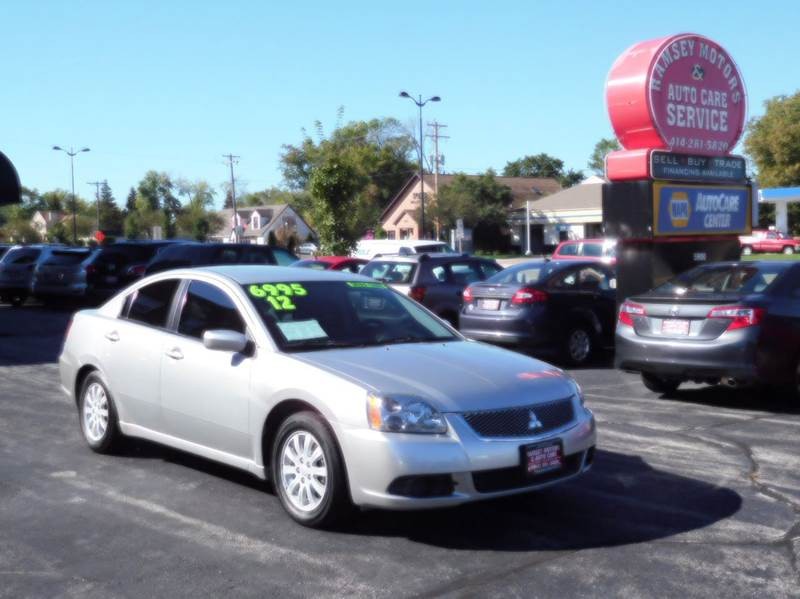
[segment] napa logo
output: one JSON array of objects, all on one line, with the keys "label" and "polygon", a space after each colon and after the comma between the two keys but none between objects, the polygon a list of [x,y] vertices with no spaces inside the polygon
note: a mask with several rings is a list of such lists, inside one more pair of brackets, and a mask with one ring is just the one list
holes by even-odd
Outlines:
[{"label": "napa logo", "polygon": [[688,194],[685,192],[674,191],[669,201],[668,211],[673,228],[684,228],[688,226],[691,214],[691,209]]}]

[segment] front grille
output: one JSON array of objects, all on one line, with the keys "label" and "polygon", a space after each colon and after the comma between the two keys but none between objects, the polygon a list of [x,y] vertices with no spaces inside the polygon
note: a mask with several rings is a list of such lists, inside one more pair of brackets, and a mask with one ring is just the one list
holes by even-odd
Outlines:
[{"label": "front grille", "polygon": [[523,471],[522,466],[472,472],[474,488],[481,493],[487,493],[503,491],[530,486],[537,486],[579,473],[584,452],[580,452],[564,457],[564,468],[557,471],[544,473],[537,476],[528,476]]},{"label": "front grille", "polygon": [[[572,398],[567,398],[546,403],[519,407],[469,412],[462,413],[465,420],[479,436],[488,438],[501,437],[529,437],[545,433],[563,427],[575,418]],[[538,420],[541,426],[530,426]]]}]

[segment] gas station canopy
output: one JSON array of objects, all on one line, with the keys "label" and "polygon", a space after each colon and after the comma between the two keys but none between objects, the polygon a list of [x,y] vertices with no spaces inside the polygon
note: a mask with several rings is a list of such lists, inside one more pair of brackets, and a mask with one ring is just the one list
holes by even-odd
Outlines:
[{"label": "gas station canopy", "polygon": [[776,229],[784,233],[788,233],[788,204],[792,202],[800,202],[800,187],[792,187],[790,188],[776,188],[762,189],[758,191],[758,199],[759,203],[771,203],[775,205]]}]

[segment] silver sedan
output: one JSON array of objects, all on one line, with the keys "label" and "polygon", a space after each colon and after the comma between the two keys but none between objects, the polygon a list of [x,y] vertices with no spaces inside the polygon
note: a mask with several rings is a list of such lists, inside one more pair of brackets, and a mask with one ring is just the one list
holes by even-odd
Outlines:
[{"label": "silver sedan", "polygon": [[112,452],[123,436],[144,438],[249,471],[260,478],[272,480],[281,504],[294,519],[308,526],[327,526],[357,506],[403,509],[437,507],[534,490],[578,476],[590,467],[595,452],[595,422],[576,383],[562,371],[526,356],[466,339],[418,304],[378,282],[356,275],[287,267],[233,266],[168,271],[141,280],[96,309],[76,313],[59,360],[63,391],[76,405],[85,442],[96,452]]}]

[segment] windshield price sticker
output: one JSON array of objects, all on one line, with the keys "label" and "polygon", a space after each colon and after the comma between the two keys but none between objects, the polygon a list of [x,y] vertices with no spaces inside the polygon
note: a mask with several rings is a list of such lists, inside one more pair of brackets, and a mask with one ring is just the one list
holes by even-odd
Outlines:
[{"label": "windshield price sticker", "polygon": [[275,310],[280,311],[295,310],[296,306],[292,300],[293,297],[300,297],[308,295],[307,291],[300,283],[277,283],[275,284],[265,283],[260,285],[254,284],[249,286],[249,291],[251,295],[258,298],[262,298],[269,302]]},{"label": "windshield price sticker", "polygon": [[382,289],[387,288],[385,284],[377,282],[347,282],[347,285],[352,288],[375,289]]}]

